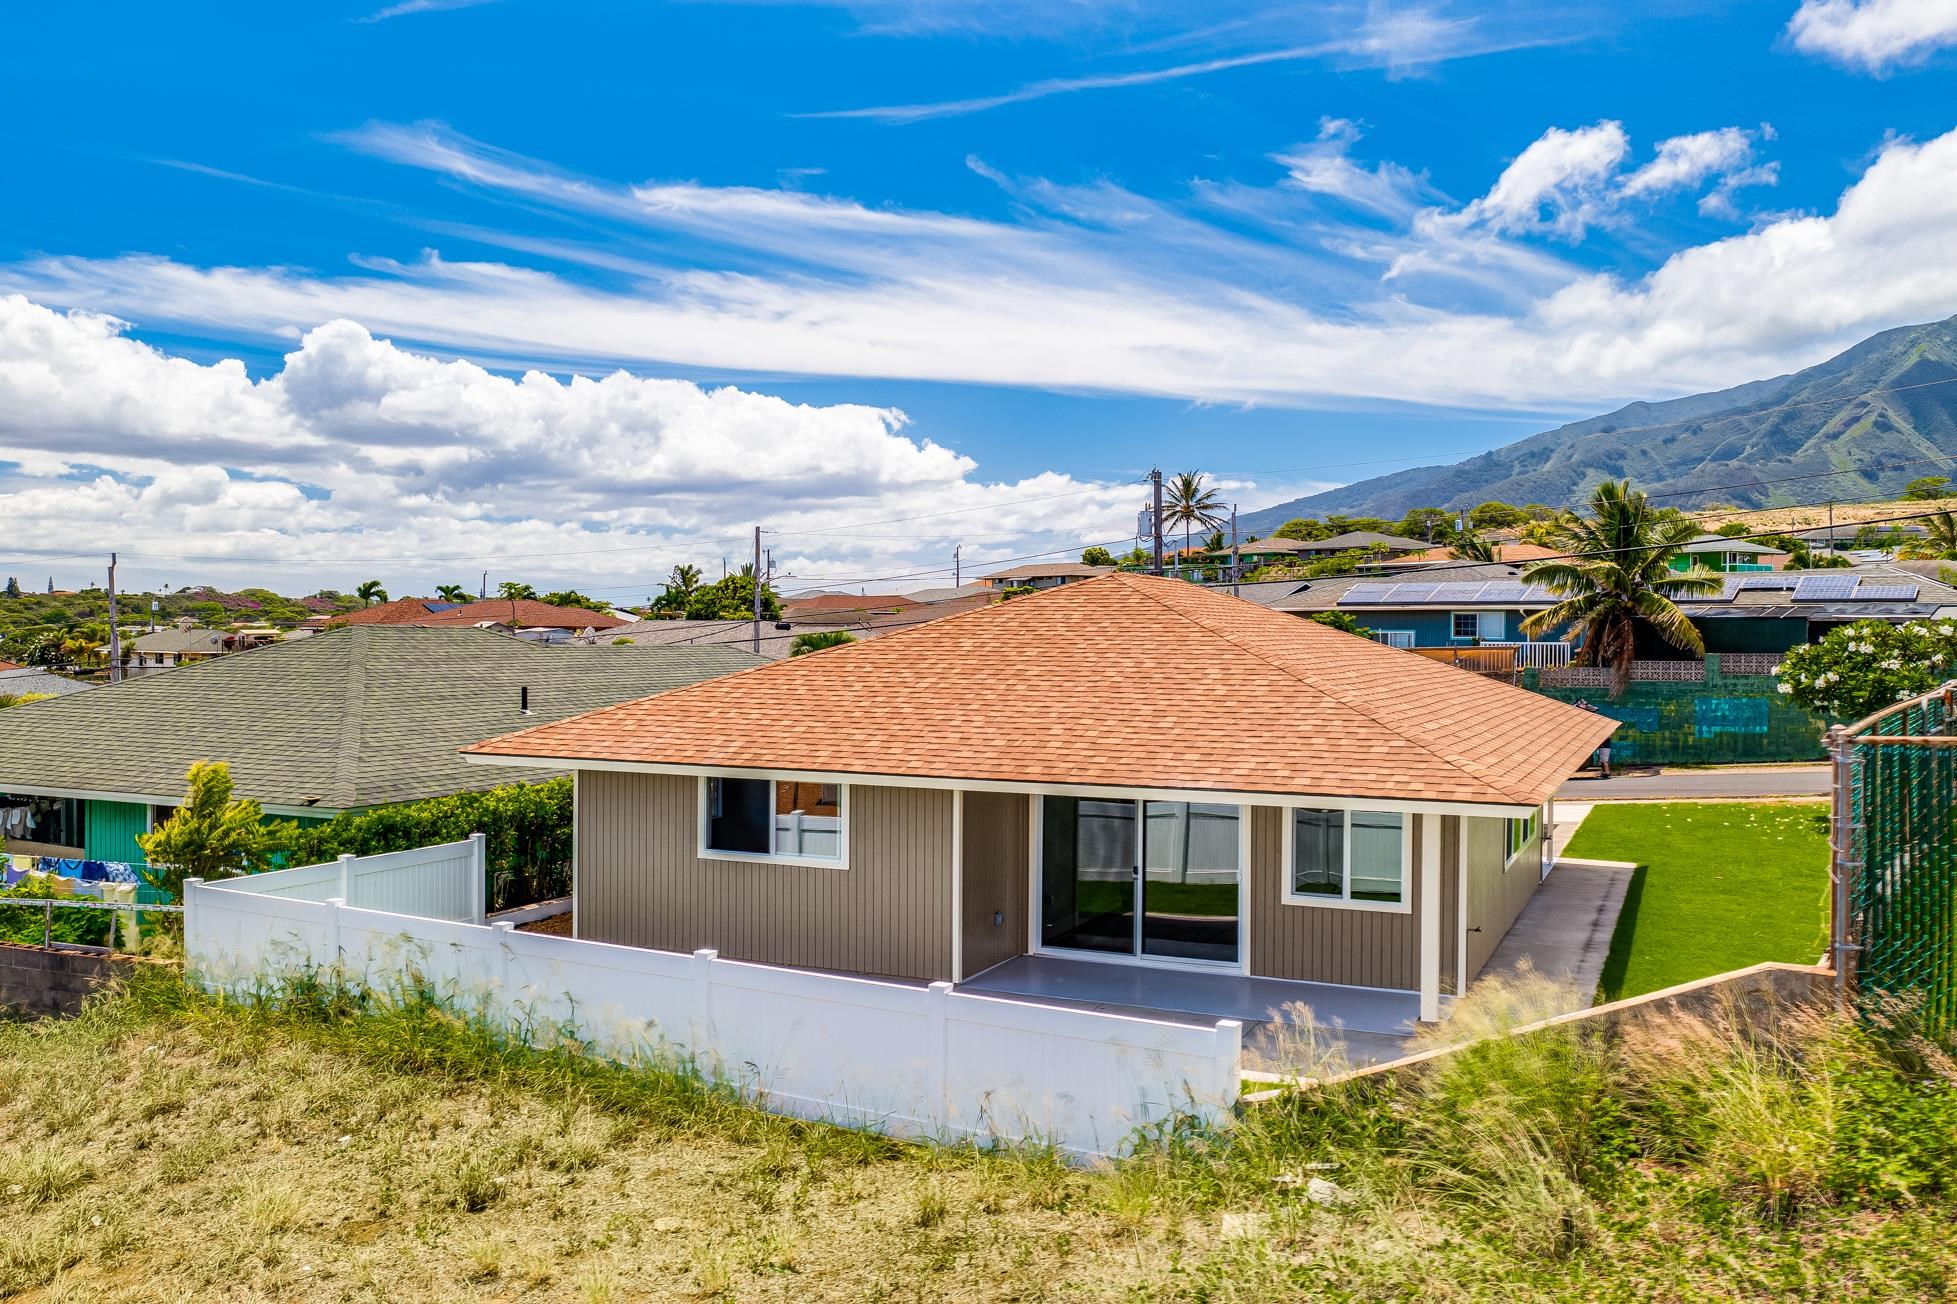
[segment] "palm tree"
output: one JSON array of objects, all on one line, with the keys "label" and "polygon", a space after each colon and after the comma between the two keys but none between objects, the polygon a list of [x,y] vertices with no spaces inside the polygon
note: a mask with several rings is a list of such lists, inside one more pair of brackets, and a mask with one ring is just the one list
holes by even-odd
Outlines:
[{"label": "palm tree", "polygon": [[1498,546],[1487,537],[1473,530],[1469,530],[1457,536],[1450,546],[1451,553],[1456,559],[1484,563],[1493,563],[1499,560]]},{"label": "palm tree", "polygon": [[379,580],[369,580],[361,583],[355,590],[355,596],[361,600],[363,607],[387,603],[389,597]]},{"label": "palm tree", "polygon": [[1950,510],[1936,512],[1923,520],[1926,536],[1923,540],[1911,543],[1898,552],[1899,557],[1916,560],[1957,560],[1957,519]]},{"label": "palm tree", "polygon": [[454,584],[444,584],[437,587],[437,596],[441,601],[465,604],[470,601],[472,596],[468,592],[465,587]]},{"label": "palm tree", "polygon": [[677,564],[672,568],[667,581],[667,587],[683,598],[690,595],[701,585],[702,573],[699,567],[688,564]]},{"label": "palm tree", "polygon": [[1565,642],[1582,636],[1581,660],[1613,670],[1612,696],[1621,696],[1628,686],[1639,624],[1650,624],[1669,644],[1695,654],[1703,654],[1703,638],[1673,599],[1715,595],[1722,590],[1722,576],[1695,565],[1684,571],[1671,570],[1670,564],[1699,532],[1694,521],[1661,514],[1644,493],[1632,490],[1627,481],[1604,481],[1592,493],[1589,517],[1573,517],[1558,527],[1551,544],[1571,555],[1529,565],[1523,578],[1545,586],[1562,600],[1522,621],[1522,631],[1532,636],[1562,628]]},{"label": "palm tree", "polygon": [[1164,487],[1163,525],[1170,526],[1180,522],[1185,532],[1184,554],[1189,551],[1194,528],[1200,526],[1207,530],[1216,529],[1222,522],[1222,504],[1218,491],[1206,484],[1207,476],[1199,471],[1176,474]]},{"label": "palm tree", "polygon": [[512,601],[536,599],[538,595],[534,587],[526,583],[515,581],[503,581],[498,586],[499,598]]}]

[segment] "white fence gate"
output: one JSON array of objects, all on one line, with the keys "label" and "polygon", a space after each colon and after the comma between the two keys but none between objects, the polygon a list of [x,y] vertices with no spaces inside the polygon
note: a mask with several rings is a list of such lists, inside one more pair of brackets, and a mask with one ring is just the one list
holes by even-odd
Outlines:
[{"label": "white fence gate", "polygon": [[[913,1137],[1012,1141],[1038,1138],[1079,1157],[1118,1154],[1141,1128],[1187,1114],[1217,1124],[1238,1096],[1241,1025],[1232,1020],[1193,1025],[1043,1005],[929,985],[843,976],[721,959],[710,949],[688,955],[514,931],[508,923],[482,924],[479,902],[461,900],[462,866],[481,853],[452,843],[412,861],[380,857],[185,886],[186,952],[194,974],[209,986],[244,992],[298,973],[335,971],[350,983],[384,991],[416,979],[453,1007],[532,1032],[562,1028],[618,1060],[687,1054],[713,1079],[733,1083],[769,1110]],[[321,895],[341,874],[370,900],[448,902],[447,917],[368,908]]]}]

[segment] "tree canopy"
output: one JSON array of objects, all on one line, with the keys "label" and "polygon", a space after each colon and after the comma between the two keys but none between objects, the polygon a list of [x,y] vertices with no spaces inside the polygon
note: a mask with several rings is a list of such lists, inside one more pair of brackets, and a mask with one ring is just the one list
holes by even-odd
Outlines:
[{"label": "tree canopy", "polygon": [[1957,661],[1957,620],[1921,621],[1899,624],[1870,620],[1837,627],[1816,643],[1800,646],[1786,653],[1777,671],[1781,692],[1805,709],[1841,722],[1858,720],[1896,702],[1929,692],[1950,678]]},{"label": "tree canopy", "polygon": [[225,762],[198,761],[187,772],[187,796],[168,820],[151,832],[136,837],[149,863],[137,870],[151,886],[180,902],[185,877],[218,880],[275,868],[278,856],[292,846],[297,827],[291,821],[266,822],[259,802],[233,798],[233,781]]}]

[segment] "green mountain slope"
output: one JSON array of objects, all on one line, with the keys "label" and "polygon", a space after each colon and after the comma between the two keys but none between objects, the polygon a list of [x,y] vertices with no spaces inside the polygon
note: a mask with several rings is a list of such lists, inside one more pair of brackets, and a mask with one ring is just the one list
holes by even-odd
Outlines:
[{"label": "green mountain slope", "polygon": [[[1515,503],[1576,504],[1602,479],[1628,476],[1646,492],[1673,494],[1666,502],[1683,508],[1721,502],[1756,507],[1892,496],[1918,475],[1956,472],[1932,459],[1957,454],[1957,318],[1883,332],[1816,366],[1782,377],[1664,402],[1640,403],[1545,432],[1450,466],[1428,466],[1380,476],[1247,514],[1242,527],[1265,532],[1296,516],[1335,513],[1397,517],[1418,506],[1469,507],[1492,498]],[[1760,484],[1802,474],[1816,478]]]}]

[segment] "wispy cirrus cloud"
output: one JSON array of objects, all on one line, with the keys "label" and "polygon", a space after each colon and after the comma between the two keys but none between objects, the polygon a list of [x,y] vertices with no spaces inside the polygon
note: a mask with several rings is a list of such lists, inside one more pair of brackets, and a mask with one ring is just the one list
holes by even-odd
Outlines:
[{"label": "wispy cirrus cloud", "polygon": [[[823,119],[865,119],[895,124],[969,114],[1065,95],[1143,86],[1274,64],[1326,60],[1342,67],[1383,69],[1390,75],[1404,75],[1445,62],[1571,41],[1576,35],[1493,25],[1483,16],[1452,17],[1420,7],[1393,8],[1375,1],[1349,28],[1312,39],[1226,53],[1146,68],[1037,80],[1006,91],[972,97],[803,112],[796,116]],[[1227,35],[1237,39],[1268,34],[1274,25],[1272,12],[1205,29],[1206,38]],[[1335,9],[1322,12],[1320,27],[1347,26],[1347,16]]]},{"label": "wispy cirrus cloud", "polygon": [[355,19],[356,22],[370,24],[415,14],[471,8],[498,2],[500,0],[400,0],[400,2],[388,5],[368,15]]}]

